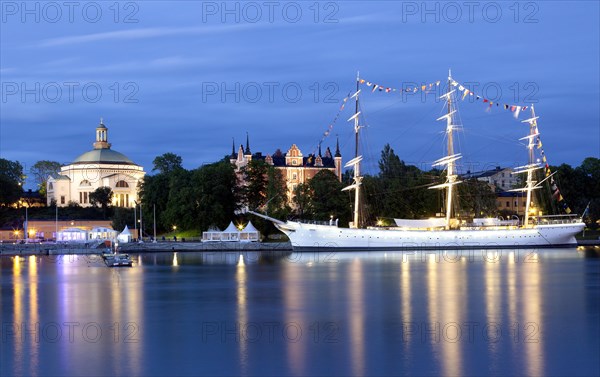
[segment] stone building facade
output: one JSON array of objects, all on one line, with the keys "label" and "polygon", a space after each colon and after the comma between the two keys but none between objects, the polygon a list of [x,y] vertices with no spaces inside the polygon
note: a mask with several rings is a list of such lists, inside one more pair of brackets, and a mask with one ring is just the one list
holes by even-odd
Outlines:
[{"label": "stone building facade", "polygon": [[283,171],[283,175],[286,182],[288,197],[290,204],[295,189],[298,185],[306,183],[316,175],[320,171],[324,169],[332,171],[337,177],[340,182],[342,178],[342,157],[339,148],[339,143],[336,143],[336,151],[333,155],[328,147],[323,155],[320,144],[317,154],[312,154],[304,155],[297,145],[293,144],[285,153],[278,149],[275,153],[264,155],[260,152],[255,153],[251,153],[248,136],[246,146],[240,145],[236,153],[235,148],[235,143],[232,147],[232,152],[230,156],[230,162],[234,165],[239,176],[241,176],[241,169],[247,165],[251,160],[259,159],[274,167]]},{"label": "stone building facade", "polygon": [[47,202],[49,206],[53,200],[61,207],[69,205],[71,201],[85,207],[91,206],[89,195],[98,188],[105,186],[110,187],[113,192],[112,205],[120,207],[134,207],[134,201],[138,201],[138,185],[145,175],[143,167],[137,164],[121,153],[111,149],[111,145],[108,141],[108,129],[101,120],[96,130],[96,140],[93,144],[93,149],[80,155],[71,163],[62,167],[58,175],[49,177],[47,183]]}]

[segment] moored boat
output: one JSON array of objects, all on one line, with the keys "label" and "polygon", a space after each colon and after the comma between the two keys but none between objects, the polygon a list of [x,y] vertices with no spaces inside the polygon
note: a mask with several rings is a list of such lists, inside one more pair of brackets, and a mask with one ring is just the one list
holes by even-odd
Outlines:
[{"label": "moored boat", "polygon": [[552,176],[547,174],[540,182],[535,180],[534,172],[543,167],[534,157],[534,153],[539,134],[536,114],[531,105],[531,117],[522,122],[529,125],[529,134],[521,139],[527,141],[529,160],[527,164],[516,169],[513,174],[526,174],[525,187],[512,190],[522,192],[526,195],[524,216],[522,221],[497,221],[493,219],[458,219],[453,217],[453,198],[455,194],[455,186],[461,183],[457,171],[457,162],[463,156],[455,151],[453,135],[458,126],[455,120],[456,106],[454,98],[455,94],[452,83],[455,82],[449,73],[447,92],[439,98],[445,99],[447,113],[436,120],[446,122],[446,155],[433,163],[434,167],[443,167],[446,173],[444,182],[428,188],[445,190],[445,216],[428,220],[395,219],[396,227],[365,227],[360,224],[361,194],[362,177],[361,172],[362,157],[358,150],[358,143],[361,126],[359,122],[359,101],[360,89],[358,76],[356,92],[350,97],[356,100],[355,114],[348,120],[354,122],[356,145],[355,157],[344,165],[354,170],[353,183],[342,190],[354,190],[353,220],[348,228],[337,227],[337,222],[318,224],[314,222],[283,221],[252,211],[247,211],[270,221],[290,239],[292,246],[296,251],[317,250],[384,250],[417,249],[529,248],[576,246],[575,235],[581,232],[585,226],[581,218],[575,215],[555,216],[531,216],[529,212],[532,201],[532,193]]}]

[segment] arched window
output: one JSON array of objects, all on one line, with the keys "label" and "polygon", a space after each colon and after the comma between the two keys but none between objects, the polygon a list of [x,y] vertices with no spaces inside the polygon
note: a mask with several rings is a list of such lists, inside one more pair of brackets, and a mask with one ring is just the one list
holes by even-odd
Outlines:
[{"label": "arched window", "polygon": [[53,185],[50,181],[50,183],[48,183],[48,190],[53,190]]},{"label": "arched window", "polygon": [[119,188],[128,188],[129,186],[127,182],[125,181],[121,180],[117,182],[116,187]]},{"label": "arched window", "polygon": [[91,184],[88,180],[84,180],[80,182],[80,186],[91,186]]}]

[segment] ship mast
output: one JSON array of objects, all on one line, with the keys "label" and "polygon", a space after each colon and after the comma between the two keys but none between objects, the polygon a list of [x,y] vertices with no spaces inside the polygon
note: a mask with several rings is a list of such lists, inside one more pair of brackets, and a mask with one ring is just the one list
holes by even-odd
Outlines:
[{"label": "ship mast", "polygon": [[453,187],[461,181],[457,181],[456,166],[456,161],[462,157],[460,153],[456,154],[454,151],[453,131],[458,127],[454,122],[454,118],[453,116],[456,112],[455,106],[452,100],[452,95],[456,90],[451,90],[452,84],[451,72],[449,69],[448,84],[447,92],[439,98],[445,98],[447,102],[447,114],[437,119],[438,120],[446,120],[447,153],[446,156],[434,162],[433,166],[439,166],[446,165],[447,175],[446,183],[430,187],[431,188],[446,188],[446,230],[450,229],[452,213],[452,203],[454,195]]},{"label": "ship mast", "polygon": [[522,190],[526,191],[526,204],[524,218],[524,225],[526,228],[529,224],[529,211],[531,204],[532,190],[539,188],[539,185],[534,185],[537,183],[533,179],[533,171],[541,167],[534,159],[534,155],[535,139],[539,136],[539,132],[537,128],[537,115],[536,117],[533,104],[531,107],[532,117],[521,122],[529,124],[529,135],[528,135],[520,140],[528,139],[527,150],[528,148],[528,164],[517,169],[522,169],[515,173],[527,172],[526,187]]},{"label": "ship mast", "polygon": [[353,221],[350,225],[351,228],[360,228],[360,188],[363,177],[360,174],[360,164],[362,157],[359,153],[359,131],[361,127],[359,124],[359,95],[360,91],[359,87],[360,81],[359,74],[357,71],[356,86],[356,92],[350,97],[355,99],[355,113],[348,121],[354,121],[355,141],[355,157],[346,163],[344,167],[353,167],[354,174],[353,179],[353,184],[342,189],[342,191],[351,190],[355,190],[355,196],[353,216]]}]

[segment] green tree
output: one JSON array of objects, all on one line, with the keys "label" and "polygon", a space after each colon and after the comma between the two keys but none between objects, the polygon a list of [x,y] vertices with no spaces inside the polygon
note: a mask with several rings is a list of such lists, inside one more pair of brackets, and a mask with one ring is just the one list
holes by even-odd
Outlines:
[{"label": "green tree", "polygon": [[[170,229],[174,224],[178,229],[185,230],[190,230],[195,228],[195,212],[197,209],[197,204],[194,197],[194,189],[192,186],[192,172],[184,169],[177,169],[169,172],[168,198],[165,211],[160,214],[161,221]],[[144,203],[145,213],[152,213],[152,203]]]},{"label": "green tree", "polygon": [[18,201],[23,191],[22,186],[24,182],[23,167],[18,161],[11,161],[6,159],[0,158],[0,205],[7,206],[12,204]]},{"label": "green tree", "polygon": [[48,177],[51,175],[57,174],[60,170],[61,164],[54,161],[42,160],[36,162],[30,169],[30,173],[33,177],[38,187],[39,192],[42,197],[46,198],[46,185]]},{"label": "green tree", "polygon": [[252,210],[258,209],[266,203],[267,199],[268,169],[269,165],[261,160],[252,160],[241,170],[244,177],[244,181],[246,184],[244,190],[244,203]]},{"label": "green tree", "polygon": [[103,218],[106,218],[108,208],[110,207],[112,200],[113,193],[111,188],[106,186],[98,188],[89,194],[90,203],[93,206],[98,206],[102,208]]},{"label": "green tree", "polygon": [[125,228],[126,224],[130,229],[134,229],[135,227],[134,223],[135,219],[133,211],[133,208],[126,208],[118,207],[114,209],[113,214],[111,219],[112,221],[112,227],[116,230],[121,231]]},{"label": "green tree", "polygon": [[334,173],[328,170],[321,170],[308,182],[311,192],[311,205],[313,209],[313,218],[317,220],[329,220],[332,215],[334,219],[339,219],[340,226],[346,226],[350,219],[350,207],[347,196],[341,190],[343,187]]},{"label": "green tree", "polygon": [[475,179],[470,179],[457,186],[458,196],[460,200],[461,212],[465,213],[470,217],[491,217],[496,216],[498,212],[496,202],[496,194],[486,182],[482,182]]},{"label": "green tree", "polygon": [[194,188],[194,203],[196,210],[197,223],[201,230],[206,230],[212,225],[216,225],[222,229],[231,221],[237,208],[237,204],[240,200],[237,185],[237,178],[233,166],[227,161],[224,160],[216,163],[205,165],[193,172],[192,181]]},{"label": "green tree", "polygon": [[300,218],[313,218],[312,199],[312,192],[309,184],[300,183],[296,186],[292,200],[295,205],[295,214]]},{"label": "green tree", "polygon": [[174,153],[169,152],[157,157],[153,160],[153,166],[154,166],[152,171],[158,171],[161,173],[169,173],[173,171],[178,169],[182,169],[182,158]]}]

